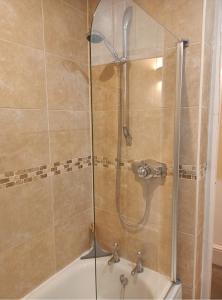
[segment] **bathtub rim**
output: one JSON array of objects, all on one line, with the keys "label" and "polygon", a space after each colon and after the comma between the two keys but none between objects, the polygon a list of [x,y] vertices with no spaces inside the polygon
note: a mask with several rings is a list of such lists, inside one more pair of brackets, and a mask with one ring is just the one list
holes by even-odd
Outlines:
[{"label": "bathtub rim", "polygon": [[[82,260],[81,257],[84,253],[78,257],[70,263],[60,270],[56,272],[56,273],[49,277],[39,285],[35,288],[29,292],[23,297],[22,296],[21,300],[25,300],[29,299],[30,300],[34,299],[36,300],[39,299],[34,297],[31,295],[38,293],[43,288],[52,282],[60,276],[66,273],[71,271],[75,263],[80,263],[84,265],[87,264],[90,259]],[[173,299],[175,299],[171,296],[176,293],[172,290],[179,286],[166,278],[168,277],[151,269],[147,268],[146,269],[152,273],[155,273],[162,277],[166,279],[166,283],[163,289],[158,296],[159,299]],[[120,260],[124,262],[124,264],[130,264],[134,265],[134,263],[124,258],[120,258],[122,259]],[[109,256],[105,257],[103,257],[95,259],[91,259],[95,262],[96,265],[96,260],[103,260],[109,258]],[[95,281],[96,275],[94,278],[94,282],[96,283]],[[96,296],[96,292],[95,290],[95,294]],[[171,294],[170,298],[169,297]]]}]

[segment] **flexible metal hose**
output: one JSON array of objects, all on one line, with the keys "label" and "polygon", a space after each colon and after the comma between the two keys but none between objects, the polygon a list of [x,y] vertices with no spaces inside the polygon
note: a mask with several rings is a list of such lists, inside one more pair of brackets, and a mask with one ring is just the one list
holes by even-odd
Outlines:
[{"label": "flexible metal hose", "polygon": [[123,107],[125,102],[123,98],[123,94],[125,94],[122,90],[122,81],[123,75],[122,77],[123,69],[123,64],[118,64],[119,68],[118,67],[119,75],[119,93],[118,124],[118,129],[117,146],[117,150],[116,171],[116,191],[115,195],[116,201],[116,206],[118,214],[120,220],[122,225],[128,230],[133,231],[138,231],[143,225],[146,219],[147,209],[147,199],[145,202],[145,208],[144,213],[140,220],[138,222],[134,223],[127,221],[125,216],[122,215],[121,212],[120,204],[121,200],[120,194],[121,188],[121,172],[122,150],[122,146],[123,130],[122,132],[123,124]]}]

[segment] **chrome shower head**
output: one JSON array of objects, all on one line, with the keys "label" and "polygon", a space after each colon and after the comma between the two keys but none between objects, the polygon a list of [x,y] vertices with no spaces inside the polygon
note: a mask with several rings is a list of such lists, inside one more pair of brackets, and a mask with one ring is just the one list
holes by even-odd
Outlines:
[{"label": "chrome shower head", "polygon": [[133,11],[133,10],[132,6],[128,6],[130,7],[127,7],[124,13],[123,20],[123,29],[126,30],[128,29],[132,21]]},{"label": "chrome shower head", "polygon": [[92,43],[94,44],[98,44],[99,43],[104,42],[104,44],[111,54],[115,61],[120,61],[120,59],[117,52],[111,44],[101,32],[94,30],[92,32],[87,35],[87,40]]},{"label": "chrome shower head", "polygon": [[100,43],[105,40],[105,38],[103,34],[97,31],[93,31],[87,35],[87,40],[92,43],[96,44]]},{"label": "chrome shower head", "polygon": [[123,56],[126,60],[128,57],[128,48],[129,44],[128,42],[130,26],[132,21],[133,13],[133,8],[134,7],[131,6],[127,7],[124,13],[122,21],[123,35]]}]

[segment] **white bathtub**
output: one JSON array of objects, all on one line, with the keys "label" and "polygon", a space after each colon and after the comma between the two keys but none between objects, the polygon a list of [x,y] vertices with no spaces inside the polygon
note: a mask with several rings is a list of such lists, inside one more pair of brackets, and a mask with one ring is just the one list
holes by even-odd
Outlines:
[{"label": "white bathtub", "polygon": [[[173,286],[169,280],[164,276],[149,269],[145,268],[143,273],[131,277],[131,271],[134,266],[135,265],[124,259],[121,259],[121,261],[111,266],[107,265],[108,258],[97,258],[97,299],[181,299],[181,287],[177,285]],[[95,278],[95,263],[94,259],[86,260],[77,259],[72,263],[61,271],[56,274],[26,296],[22,299],[96,299]],[[123,274],[128,278],[128,283],[124,291],[122,288],[120,281],[120,275]]]}]

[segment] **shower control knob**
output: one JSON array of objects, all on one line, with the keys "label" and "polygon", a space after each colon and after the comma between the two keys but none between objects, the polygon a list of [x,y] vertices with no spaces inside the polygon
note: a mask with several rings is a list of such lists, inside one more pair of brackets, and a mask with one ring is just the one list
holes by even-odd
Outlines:
[{"label": "shower control knob", "polygon": [[140,166],[139,166],[137,170],[138,176],[141,178],[145,178],[149,177],[152,173],[152,171],[148,166],[144,165]]},{"label": "shower control knob", "polygon": [[132,162],[132,170],[136,176],[142,179],[148,180],[154,178],[165,178],[167,175],[167,168],[166,164],[154,160],[148,159],[146,160],[138,161],[136,160]]}]

